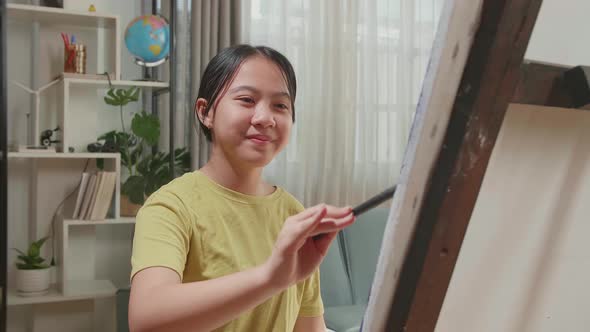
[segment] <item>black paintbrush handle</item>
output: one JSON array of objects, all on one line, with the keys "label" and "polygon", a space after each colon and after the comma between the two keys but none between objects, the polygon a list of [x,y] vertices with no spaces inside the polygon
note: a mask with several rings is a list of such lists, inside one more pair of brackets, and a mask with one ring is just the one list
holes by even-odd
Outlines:
[{"label": "black paintbrush handle", "polygon": [[392,198],[397,186],[394,185],[375,196],[362,203],[353,209],[352,211],[355,216],[358,216],[363,213]]}]

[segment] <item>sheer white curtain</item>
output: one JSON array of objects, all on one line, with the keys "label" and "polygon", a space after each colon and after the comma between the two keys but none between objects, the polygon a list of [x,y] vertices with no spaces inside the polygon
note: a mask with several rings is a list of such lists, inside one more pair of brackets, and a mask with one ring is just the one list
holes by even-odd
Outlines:
[{"label": "sheer white curtain", "polygon": [[307,206],[323,202],[342,205],[353,205],[395,183],[398,175],[413,114],[419,95],[443,0],[244,0],[242,10],[242,41],[257,45],[266,45],[277,49],[289,58],[295,69],[298,81],[298,90],[296,102],[296,121],[290,143],[284,152],[267,167],[264,176],[270,181],[286,188]]}]

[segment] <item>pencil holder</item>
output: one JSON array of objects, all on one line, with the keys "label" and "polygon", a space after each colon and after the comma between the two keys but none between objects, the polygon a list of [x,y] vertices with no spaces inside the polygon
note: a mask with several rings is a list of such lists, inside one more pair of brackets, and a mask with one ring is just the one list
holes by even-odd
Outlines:
[{"label": "pencil holder", "polygon": [[86,72],[86,45],[82,44],[70,44],[65,48],[64,59],[64,72],[72,73],[85,74]]},{"label": "pencil holder", "polygon": [[64,72],[70,73],[74,73],[75,71],[75,44],[68,44],[68,45],[64,47]]}]

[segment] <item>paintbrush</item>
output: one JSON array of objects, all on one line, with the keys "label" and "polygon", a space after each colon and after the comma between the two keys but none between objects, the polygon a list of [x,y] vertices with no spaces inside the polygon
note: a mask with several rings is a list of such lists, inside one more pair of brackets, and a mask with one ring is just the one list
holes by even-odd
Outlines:
[{"label": "paintbrush", "polygon": [[352,211],[354,215],[358,217],[361,214],[371,209],[392,198],[396,189],[395,185],[372,197],[366,201],[355,207],[354,207]]},{"label": "paintbrush", "polygon": [[[361,214],[371,209],[392,198],[397,186],[393,186],[374,196],[357,206],[352,209],[352,212],[355,217],[357,217]],[[314,236],[313,235],[314,240],[320,239],[324,234],[319,234]]]}]

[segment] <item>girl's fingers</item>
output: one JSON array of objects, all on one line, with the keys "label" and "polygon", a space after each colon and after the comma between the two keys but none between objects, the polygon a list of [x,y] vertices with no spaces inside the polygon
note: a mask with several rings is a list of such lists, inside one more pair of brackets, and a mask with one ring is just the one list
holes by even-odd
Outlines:
[{"label": "girl's fingers", "polygon": [[327,211],[326,218],[341,218],[346,216],[352,213],[352,208],[350,207],[338,207],[327,205]]},{"label": "girl's fingers", "polygon": [[318,212],[323,209],[326,208],[326,204],[318,204],[318,205],[308,208],[301,212],[293,216],[294,220],[302,221],[309,218],[313,216]]},{"label": "girl's fingers", "polygon": [[345,228],[351,225],[355,219],[355,215],[350,214],[342,218],[334,219],[328,219],[324,218],[320,223],[318,223],[309,236],[313,236],[325,233],[336,232]]},{"label": "girl's fingers", "polygon": [[295,219],[301,221],[306,219],[314,215],[318,211],[325,208],[326,210],[326,218],[340,218],[346,216],[352,212],[352,207],[337,207],[329,205],[323,204],[318,205],[314,206],[305,210],[294,216]]},{"label": "girl's fingers", "polygon": [[305,242],[308,238],[318,234],[327,233],[337,231],[351,224],[354,220],[354,216],[352,213],[352,209],[348,207],[341,208],[320,204],[307,209],[291,217],[288,228],[288,234],[285,238],[285,247],[289,252],[293,252],[299,249]]},{"label": "girl's fingers", "polygon": [[312,231],[313,231],[326,215],[326,209],[323,205],[312,215],[307,218],[307,219],[297,222],[294,228],[294,240],[293,242],[297,244],[297,247],[300,247],[310,235]]},{"label": "girl's fingers", "polygon": [[338,233],[339,232],[329,232],[331,233],[326,233],[321,236],[314,238],[314,242],[317,250],[323,257],[326,256],[328,250],[330,245]]}]

